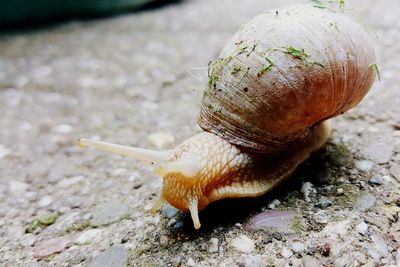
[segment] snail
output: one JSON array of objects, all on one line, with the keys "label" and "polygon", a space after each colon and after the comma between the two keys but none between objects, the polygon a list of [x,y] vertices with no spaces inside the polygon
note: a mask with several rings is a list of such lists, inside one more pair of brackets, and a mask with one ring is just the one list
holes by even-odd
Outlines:
[{"label": "snail", "polygon": [[156,151],[113,144],[94,140],[82,139],[78,141],[81,147],[89,146],[146,161],[156,164],[155,173],[163,177],[162,193],[153,206],[152,213],[156,211],[166,202],[183,211],[189,211],[196,230],[201,226],[198,213],[210,203],[225,198],[256,197],[266,193],[290,176],[299,165],[309,158],[310,154],[321,148],[330,136],[331,130],[329,119],[346,111],[358,104],[367,93],[372,85],[376,75],[374,70],[375,54],[372,43],[365,28],[344,12],[305,5],[295,5],[257,15],[240,29],[227,44],[218,58],[209,64],[208,72],[209,80],[203,96],[198,122],[203,131],[188,139],[174,149],[167,151]]}]

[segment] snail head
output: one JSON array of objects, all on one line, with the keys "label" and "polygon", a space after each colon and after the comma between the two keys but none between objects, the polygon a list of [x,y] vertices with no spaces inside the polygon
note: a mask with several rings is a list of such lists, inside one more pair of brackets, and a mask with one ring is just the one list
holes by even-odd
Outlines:
[{"label": "snail head", "polygon": [[174,149],[166,151],[158,151],[138,148],[82,138],[78,140],[78,146],[83,147],[89,146],[95,148],[149,162],[155,164],[154,173],[163,177],[163,186],[161,194],[154,204],[152,211],[154,213],[166,202],[181,210],[190,212],[194,226],[197,230],[201,225],[199,219],[198,212],[208,205],[212,200],[213,191],[230,178],[233,172],[238,171],[244,163],[239,150],[221,138],[211,133],[203,132],[188,139]]}]

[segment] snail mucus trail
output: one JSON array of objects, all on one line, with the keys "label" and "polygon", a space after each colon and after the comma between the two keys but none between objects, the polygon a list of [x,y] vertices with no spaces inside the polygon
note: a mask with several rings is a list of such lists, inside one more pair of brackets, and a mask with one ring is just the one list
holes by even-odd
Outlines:
[{"label": "snail mucus trail", "polygon": [[151,212],[156,212],[165,201],[184,211],[189,211],[196,229],[201,227],[198,213],[210,203],[224,198],[255,197],[266,193],[291,175],[297,167],[326,142],[330,135],[331,130],[328,119],[343,113],[359,103],[373,84],[375,73],[371,67],[375,62],[375,53],[368,34],[360,24],[344,13],[305,5],[297,5],[258,15],[242,27],[227,44],[218,58],[209,66],[209,82],[203,97],[198,124],[204,131],[188,139],[174,149],[167,151],[156,151],[113,144],[94,140],[80,139],[79,146],[89,146],[156,164],[155,173],[163,177],[162,191]]}]

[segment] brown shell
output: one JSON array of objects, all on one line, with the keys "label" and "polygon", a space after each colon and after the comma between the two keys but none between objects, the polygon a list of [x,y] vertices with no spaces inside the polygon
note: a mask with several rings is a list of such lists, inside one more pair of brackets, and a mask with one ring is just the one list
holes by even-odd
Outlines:
[{"label": "brown shell", "polygon": [[221,136],[226,140],[247,150],[262,153],[269,153],[281,150],[289,144],[305,137],[311,126],[321,121],[342,113],[358,104],[369,90],[375,78],[375,55],[371,41],[363,26],[344,13],[305,5],[290,7],[260,14],[242,27],[224,49],[218,58],[209,65],[209,83],[204,95],[198,124],[205,130]]}]

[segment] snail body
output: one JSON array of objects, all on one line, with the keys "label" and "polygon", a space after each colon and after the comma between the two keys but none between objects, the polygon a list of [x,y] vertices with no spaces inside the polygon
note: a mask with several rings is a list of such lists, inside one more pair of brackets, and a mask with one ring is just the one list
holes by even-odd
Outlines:
[{"label": "snail body", "polygon": [[375,77],[374,69],[369,67],[376,62],[374,52],[367,34],[361,25],[343,13],[304,5],[284,8],[274,12],[261,13],[241,28],[223,50],[219,58],[209,64],[209,83],[204,93],[198,124],[205,130],[188,139],[171,151],[155,151],[84,139],[79,140],[80,146],[89,146],[156,163],[155,173],[163,177],[163,190],[151,211],[156,212],[165,201],[179,209],[190,212],[196,229],[201,228],[198,213],[210,203],[224,198],[255,197],[266,193],[292,174],[297,167],[328,140],[331,130],[328,119],[342,113],[358,104],[370,89]]}]

